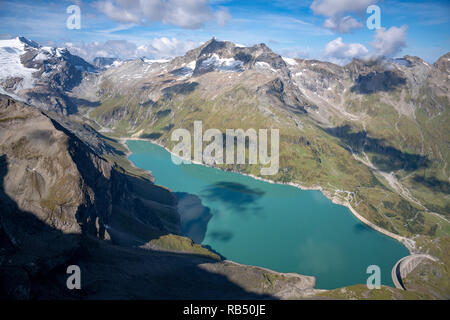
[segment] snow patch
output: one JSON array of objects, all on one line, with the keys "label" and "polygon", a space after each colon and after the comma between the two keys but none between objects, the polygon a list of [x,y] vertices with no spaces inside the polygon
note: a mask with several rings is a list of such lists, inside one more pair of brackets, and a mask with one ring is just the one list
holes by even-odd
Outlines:
[{"label": "snow patch", "polygon": [[210,58],[207,59],[202,62],[202,67],[205,68],[212,67],[217,70],[219,71],[228,72],[241,71],[243,64],[243,62],[232,58],[220,58],[217,54],[213,54]]},{"label": "snow patch", "polygon": [[196,66],[196,60],[194,60],[192,61],[186,65],[186,69],[187,68],[194,70]]},{"label": "snow patch", "polygon": [[276,73],[277,71],[270,66],[267,62],[265,62],[259,61],[255,63],[256,68],[263,69],[267,69],[271,71]]},{"label": "snow patch", "polygon": [[39,54],[35,56],[34,61],[44,61],[49,59],[49,55],[48,54],[44,52],[40,52]]},{"label": "snow patch", "polygon": [[409,60],[402,58],[396,58],[398,59],[393,59],[392,62],[397,65],[400,65],[408,67],[411,66],[411,62]]},{"label": "snow patch", "polygon": [[144,62],[150,64],[158,63],[162,64],[170,62],[170,60],[162,59],[144,59]]},{"label": "snow patch", "polygon": [[26,89],[32,88],[34,85],[34,79],[32,75],[35,72],[39,70],[35,69],[29,68],[24,67],[20,60],[21,55],[25,53],[25,44],[18,38],[8,40],[0,40],[0,83],[10,78],[23,78],[19,85],[17,85],[15,92],[16,93],[21,90]]},{"label": "snow patch", "polygon": [[295,59],[284,57],[281,58],[287,63],[285,64],[287,64],[291,66],[295,66],[299,64],[295,61]]},{"label": "snow patch", "polygon": [[269,64],[267,62],[263,62],[259,61],[255,63],[255,66],[262,68],[265,68],[269,69],[271,68]]},{"label": "snow patch", "polygon": [[111,66],[114,67],[118,67],[122,65],[123,63],[123,61],[115,60],[112,64]]},{"label": "snow patch", "polygon": [[196,61],[194,60],[187,64],[183,64],[182,67],[176,70],[172,71],[172,74],[179,76],[177,79],[178,80],[184,80],[189,78],[192,76],[196,66]]},{"label": "snow patch", "polygon": [[22,102],[24,102],[26,101],[22,98],[14,94],[7,92],[0,86],[0,94],[1,94],[9,96],[14,99]]}]

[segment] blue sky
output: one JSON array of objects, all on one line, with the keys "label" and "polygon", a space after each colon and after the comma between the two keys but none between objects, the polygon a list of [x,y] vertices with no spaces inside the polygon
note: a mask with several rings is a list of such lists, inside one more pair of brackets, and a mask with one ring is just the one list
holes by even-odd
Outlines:
[{"label": "blue sky", "polygon": [[[350,0],[258,0],[248,1],[222,0],[140,0],[42,1],[38,0],[24,1],[0,0],[0,38],[6,38],[21,35],[45,44],[66,46],[87,59],[97,55],[130,57],[143,56],[154,58],[179,55],[213,37],[246,45],[251,45],[264,42],[275,51],[286,56],[326,60],[343,64],[352,58],[381,54],[396,57],[406,54],[418,56],[431,63],[450,50],[450,1]],[[369,30],[366,26],[366,7],[371,4],[377,4],[381,10],[381,30]],[[68,15],[65,9],[73,3],[81,8],[81,30],[71,30],[66,27]]]}]

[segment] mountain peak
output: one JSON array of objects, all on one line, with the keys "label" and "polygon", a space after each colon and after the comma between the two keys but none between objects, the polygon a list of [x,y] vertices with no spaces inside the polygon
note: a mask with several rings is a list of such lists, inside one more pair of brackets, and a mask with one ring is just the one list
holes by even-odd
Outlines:
[{"label": "mountain peak", "polygon": [[201,50],[200,52],[200,56],[202,55],[206,55],[214,53],[219,53],[223,51],[228,51],[235,47],[233,43],[225,41],[219,41],[215,39],[217,38],[213,38],[207,42],[203,45]]},{"label": "mountain peak", "polygon": [[435,67],[444,72],[448,72],[450,69],[450,52],[448,52],[437,60],[434,65]]},{"label": "mountain peak", "polygon": [[16,41],[17,40],[31,47],[36,48],[36,49],[41,47],[38,43],[32,40],[26,38],[22,36],[18,36],[20,37],[16,37]]},{"label": "mountain peak", "polygon": [[274,52],[264,43],[260,43],[254,46],[255,48],[259,48],[265,51],[267,51]]}]

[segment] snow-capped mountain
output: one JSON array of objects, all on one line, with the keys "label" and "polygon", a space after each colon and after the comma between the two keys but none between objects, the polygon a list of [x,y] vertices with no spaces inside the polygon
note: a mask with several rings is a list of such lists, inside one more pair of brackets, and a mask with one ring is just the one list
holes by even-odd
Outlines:
[{"label": "snow-capped mountain", "polygon": [[111,67],[116,67],[120,65],[124,62],[126,61],[126,60],[118,58],[106,57],[95,57],[93,61],[93,65],[99,70],[105,70]]},{"label": "snow-capped mountain", "polygon": [[[131,92],[135,92],[141,102],[145,103],[148,99],[157,100],[164,92],[172,90],[173,86],[181,89],[190,86],[195,82],[206,85],[204,92],[208,97],[244,82],[251,86],[261,94],[267,92],[267,103],[270,104],[274,96],[280,96],[282,103],[300,112],[305,112],[304,107],[310,105],[291,77],[291,68],[298,68],[298,62],[294,59],[286,58],[274,52],[264,44],[247,47],[227,41],[219,41],[213,38],[198,48],[189,51],[183,56],[177,57],[171,60],[157,60],[139,59],[120,63],[110,67],[104,71],[86,79],[75,89],[74,95],[95,101],[100,97],[127,95]],[[272,94],[278,90],[283,90],[276,94]],[[278,98],[275,104],[279,104],[280,100]]]},{"label": "snow-capped mountain", "polygon": [[79,57],[72,55],[66,48],[55,48],[47,46],[42,46],[35,42],[22,37],[18,37],[10,40],[0,40],[0,92],[11,96],[15,98],[41,107],[45,109],[64,113],[71,112],[74,107],[70,102],[66,93],[69,92],[82,81],[85,73],[95,72],[96,68]]},{"label": "snow-capped mountain", "polygon": [[21,41],[25,38],[16,38],[9,40],[0,40],[0,91],[6,91],[11,94],[11,93],[15,94],[24,89],[29,89],[34,86],[35,78],[33,77],[33,73],[38,71],[38,69],[25,67],[21,60],[21,56],[25,54],[29,48],[38,48],[38,44],[25,41]]}]

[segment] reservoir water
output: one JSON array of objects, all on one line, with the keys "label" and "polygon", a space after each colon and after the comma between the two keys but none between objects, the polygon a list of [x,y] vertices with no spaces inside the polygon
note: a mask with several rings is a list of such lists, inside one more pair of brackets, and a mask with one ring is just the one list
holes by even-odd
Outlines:
[{"label": "reservoir water", "polygon": [[316,289],[330,289],[357,284],[365,284],[370,275],[366,273],[368,265],[378,265],[381,269],[381,283],[392,286],[391,269],[399,259],[409,254],[408,250],[397,241],[373,230],[360,222],[346,207],[334,204],[319,191],[304,191],[291,186],[272,184],[235,173],[221,171],[217,169],[194,164],[177,166],[171,160],[170,153],[160,146],[144,141],[135,141],[129,140],[127,144],[132,153],[130,160],[138,167],[152,171],[156,184],[168,187],[178,195],[183,233],[195,241],[209,247],[226,258],[244,264],[259,266],[282,272],[293,272],[316,277]]}]

